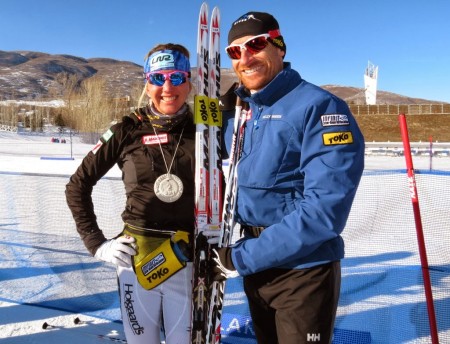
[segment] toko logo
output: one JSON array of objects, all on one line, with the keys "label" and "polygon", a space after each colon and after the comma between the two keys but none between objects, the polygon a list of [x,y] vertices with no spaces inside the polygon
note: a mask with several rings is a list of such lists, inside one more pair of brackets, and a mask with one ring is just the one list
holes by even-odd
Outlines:
[{"label": "toko logo", "polygon": [[352,132],[348,131],[349,132],[342,132],[324,133],[322,136],[324,145],[332,145],[349,144],[353,143],[353,139]]},{"label": "toko logo", "polygon": [[160,268],[159,270],[155,271],[150,275],[146,277],[147,281],[152,284],[152,280],[164,279],[167,274],[169,274],[170,270],[167,268]]}]

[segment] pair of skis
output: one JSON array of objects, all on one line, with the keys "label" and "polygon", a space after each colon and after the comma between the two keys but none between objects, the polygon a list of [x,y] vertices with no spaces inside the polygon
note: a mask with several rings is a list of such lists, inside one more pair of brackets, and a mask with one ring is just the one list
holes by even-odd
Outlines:
[{"label": "pair of skis", "polygon": [[207,3],[203,3],[200,9],[198,26],[197,49],[197,91],[194,108],[196,128],[196,167],[195,171],[196,201],[196,233],[194,243],[193,309],[192,328],[192,343],[196,344],[213,343],[220,343],[220,318],[223,296],[223,283],[214,282],[211,275],[212,267],[212,253],[211,248],[206,239],[200,232],[207,226],[211,228],[216,227],[219,231],[222,218],[222,178],[223,180],[221,153],[221,132],[222,120],[218,100],[220,93],[220,14],[218,7],[214,7],[209,22],[208,17],[209,9]]},{"label": "pair of skis", "polygon": [[216,227],[220,232],[219,248],[231,245],[232,235],[235,223],[234,214],[237,177],[237,164],[242,146],[246,113],[238,102],[236,109],[233,131],[233,139],[230,152],[229,172],[223,201],[222,182],[223,178],[221,154],[221,132],[222,120],[219,108],[220,84],[220,13],[218,7],[213,8],[211,19],[208,26],[208,5],[204,2],[201,7],[199,17],[197,47],[197,64],[198,68],[197,87],[197,94],[195,98],[196,146],[196,168],[195,172],[196,190],[196,233],[194,243],[193,308],[192,331],[192,344],[219,344],[221,336],[221,321],[225,281],[213,281],[212,274],[213,265],[212,260],[212,250],[205,237],[199,233],[206,227]]}]

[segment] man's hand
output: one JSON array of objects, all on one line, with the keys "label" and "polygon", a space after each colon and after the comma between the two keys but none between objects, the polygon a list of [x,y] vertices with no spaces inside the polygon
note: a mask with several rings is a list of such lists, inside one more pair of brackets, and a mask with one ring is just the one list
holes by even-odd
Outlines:
[{"label": "man's hand", "polygon": [[212,250],[213,254],[213,260],[214,264],[213,269],[213,281],[223,281],[227,279],[227,278],[231,278],[239,276],[239,274],[236,270],[232,261],[231,257],[231,253],[232,247],[224,247],[222,248],[217,248]]},{"label": "man's hand", "polygon": [[131,256],[136,254],[135,248],[131,247],[134,242],[135,244],[135,238],[128,236],[122,236],[115,239],[111,239],[104,242],[97,250],[94,256],[98,259],[115,264],[117,266],[128,267],[132,266]]}]

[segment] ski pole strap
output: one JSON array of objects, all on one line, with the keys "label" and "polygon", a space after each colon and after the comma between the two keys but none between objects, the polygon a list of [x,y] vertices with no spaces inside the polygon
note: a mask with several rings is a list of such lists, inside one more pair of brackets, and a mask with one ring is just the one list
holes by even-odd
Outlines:
[{"label": "ski pole strap", "polygon": [[266,227],[260,226],[254,226],[242,225],[241,223],[241,237],[243,233],[247,235],[248,236],[255,238],[259,237]]}]

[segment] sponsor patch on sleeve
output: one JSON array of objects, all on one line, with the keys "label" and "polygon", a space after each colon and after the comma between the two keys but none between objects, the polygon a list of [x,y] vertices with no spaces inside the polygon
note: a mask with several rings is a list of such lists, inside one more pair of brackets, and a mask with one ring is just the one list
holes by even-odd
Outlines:
[{"label": "sponsor patch on sleeve", "polygon": [[344,132],[342,132],[324,133],[322,136],[324,145],[328,146],[331,145],[336,145],[349,144],[353,143],[353,139],[352,132],[348,131]]},{"label": "sponsor patch on sleeve", "polygon": [[344,126],[349,125],[348,115],[344,114],[325,114],[321,116],[321,120],[322,126],[326,127],[329,126]]},{"label": "sponsor patch on sleeve", "polygon": [[96,154],[98,150],[99,150],[102,145],[103,144],[101,140],[98,140],[98,141],[91,151],[92,151],[93,154]]},{"label": "sponsor patch on sleeve", "polygon": [[113,131],[112,133],[111,129],[107,129],[109,130],[105,132],[102,136],[102,138],[105,143],[109,141],[108,140],[113,136]]},{"label": "sponsor patch on sleeve", "polygon": [[109,128],[101,137],[91,151],[92,151],[93,154],[96,154],[97,152],[103,144],[104,143],[106,143],[113,135],[113,133]]}]

